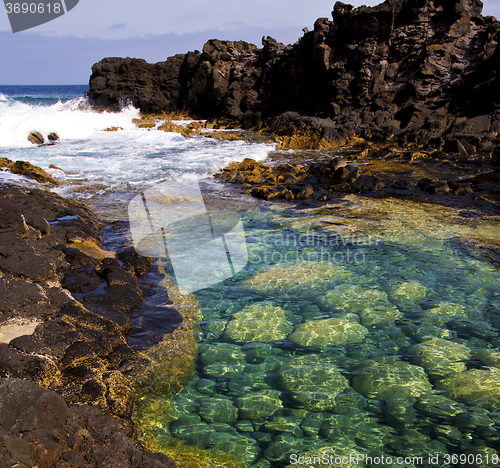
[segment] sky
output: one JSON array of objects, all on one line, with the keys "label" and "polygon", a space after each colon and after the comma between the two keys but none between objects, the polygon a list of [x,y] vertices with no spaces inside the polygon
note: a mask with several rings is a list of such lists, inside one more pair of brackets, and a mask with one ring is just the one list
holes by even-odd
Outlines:
[{"label": "sky", "polygon": [[[91,65],[105,57],[116,56],[143,58],[150,62],[158,62],[178,53],[184,53],[190,50],[201,50],[207,39],[244,40],[260,45],[262,36],[269,35],[286,44],[295,42],[301,36],[303,27],[311,28],[318,17],[330,17],[335,0],[256,0],[250,1],[228,0],[149,0],[145,1],[117,0],[81,0],[74,8],[59,18],[26,31],[12,33],[6,11],[0,11],[0,85],[25,84],[86,84],[91,73]],[[483,15],[493,15],[500,19],[500,0],[484,0]],[[371,6],[381,3],[376,1],[351,2],[355,7],[364,4]],[[29,2],[35,0],[19,0]]]}]

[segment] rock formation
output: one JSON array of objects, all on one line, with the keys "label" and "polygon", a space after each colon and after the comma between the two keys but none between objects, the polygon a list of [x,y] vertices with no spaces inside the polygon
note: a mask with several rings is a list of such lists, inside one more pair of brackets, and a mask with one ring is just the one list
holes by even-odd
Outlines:
[{"label": "rock formation", "polygon": [[375,7],[353,7],[340,2],[335,3],[331,20],[319,17],[312,31],[306,32],[296,44],[286,46],[269,37],[263,39],[262,49],[244,42],[209,40],[202,50],[180,54],[155,64],[132,58],[107,58],[92,66],[89,97],[96,107],[116,109],[128,101],[145,112],[167,112],[181,110],[206,118],[229,117],[248,127],[267,120],[272,130],[288,128],[292,134],[298,127],[311,127],[330,140],[341,140],[352,134],[375,135],[384,138],[395,134],[425,142],[448,135],[463,138],[477,145],[485,145],[500,132],[500,79],[496,71],[500,68],[500,23],[493,18],[481,16],[482,4],[480,0],[388,0]]}]

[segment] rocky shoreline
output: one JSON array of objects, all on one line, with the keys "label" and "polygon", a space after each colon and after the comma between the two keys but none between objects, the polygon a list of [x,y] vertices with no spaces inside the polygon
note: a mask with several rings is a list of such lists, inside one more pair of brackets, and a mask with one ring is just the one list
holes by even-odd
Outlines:
[{"label": "rocky shoreline", "polygon": [[[93,66],[89,84],[89,100],[95,108],[116,110],[129,101],[145,115],[138,126],[154,126],[154,120],[147,113],[179,113],[212,121],[208,128],[244,129],[276,141],[277,149],[339,151],[348,164],[332,170],[336,163],[321,159],[302,167],[283,165],[279,168],[252,165],[250,172],[233,164],[218,177],[222,180],[244,184],[243,190],[263,199],[328,199],[332,192],[367,193],[390,196],[449,194],[493,199],[497,203],[500,150],[500,85],[497,71],[500,66],[500,24],[495,18],[481,16],[482,4],[479,0],[456,0],[444,3],[431,0],[388,0],[378,6],[354,8],[341,2],[335,3],[331,20],[320,17],[296,44],[286,46],[269,37],[263,39],[263,48],[243,42],[209,40],[202,50],[180,54],[155,64],[132,58],[106,58]],[[185,128],[167,121],[159,128],[188,136],[200,132],[200,127]],[[204,135],[228,138],[230,134],[215,131]]]},{"label": "rocky shoreline", "polygon": [[150,270],[150,261],[127,248],[115,253],[102,250],[101,224],[86,205],[60,197],[46,190],[22,188],[3,184],[0,188],[0,320],[0,466],[74,467],[81,466],[159,467],[176,466],[168,457],[158,454],[144,454],[129,437],[135,432],[132,417],[134,379],[149,363],[129,346],[125,335],[131,324],[130,314],[147,293],[142,290],[138,280]]},{"label": "rocky shoreline", "polygon": [[423,144],[432,143],[437,137],[454,142],[457,138],[464,147],[498,145],[497,137],[500,127],[498,70],[500,62],[500,23],[493,18],[481,16],[482,4],[479,0],[455,0],[448,2],[429,0],[388,0],[378,6],[354,8],[341,2],[335,4],[331,18],[318,18],[312,31],[307,31],[296,44],[286,46],[269,37],[263,39],[263,48],[243,42],[209,40],[202,50],[180,54],[155,64],[132,58],[106,58],[92,66],[89,99],[96,108],[116,110],[128,101],[145,113],[182,111],[205,119],[228,118],[244,128],[265,127],[285,137],[297,133],[314,135],[331,142],[344,142],[353,136],[370,136],[382,140],[396,137]]}]

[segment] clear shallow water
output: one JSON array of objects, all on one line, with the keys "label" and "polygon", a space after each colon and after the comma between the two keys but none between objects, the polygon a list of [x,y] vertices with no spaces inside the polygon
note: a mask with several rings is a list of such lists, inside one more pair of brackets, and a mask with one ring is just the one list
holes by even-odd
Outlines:
[{"label": "clear shallow water", "polygon": [[[499,348],[500,276],[499,269],[467,254],[457,246],[457,236],[486,236],[499,240],[498,219],[465,222],[461,210],[395,200],[373,200],[350,196],[344,205],[301,212],[276,207],[246,211],[245,224],[250,260],[245,270],[232,279],[196,294],[203,316],[197,336],[199,344],[195,375],[181,392],[173,396],[147,391],[137,406],[137,420],[141,422],[144,439],[153,447],[163,447],[175,456],[201,447],[215,458],[222,453],[244,466],[300,466],[294,454],[359,458],[358,467],[370,456],[380,458],[370,466],[432,466],[427,456],[439,456],[439,466],[453,466],[453,455],[468,454],[494,456],[500,434],[500,357]],[[392,463],[381,464],[381,457],[392,457]],[[313,466],[342,466],[335,462]]]},{"label": "clear shallow water", "polygon": [[[160,345],[157,365],[145,381],[155,383],[140,390],[135,416],[147,446],[169,451],[180,466],[288,466],[308,466],[293,455],[335,456],[332,463],[318,466],[350,466],[346,463],[335,463],[335,457],[361,457],[354,466],[363,466],[367,455],[393,457],[385,466],[496,466],[494,452],[500,441],[500,341],[500,278],[498,268],[466,252],[456,240],[461,235],[500,241],[499,217],[482,215],[473,207],[466,207],[479,217],[463,217],[464,210],[390,199],[378,200],[349,196],[340,205],[300,211],[243,198],[239,209],[246,231],[250,262],[238,276],[191,296],[178,297],[185,322],[164,340],[171,356]],[[66,183],[56,191],[91,204],[104,219],[126,221],[127,202],[138,192],[159,181],[209,175],[232,160],[264,159],[273,146],[195,138],[136,128],[130,120],[138,115],[134,108],[116,114],[96,113],[87,108],[80,88],[48,89],[44,87],[0,89],[0,157],[27,160],[48,170]],[[32,131],[57,132],[62,139],[56,146],[36,148],[26,141],[28,133]],[[149,302],[148,326],[166,326],[161,306],[166,298],[161,290]],[[225,189],[212,182],[211,205],[234,208]],[[108,230],[106,249],[123,242],[116,230]],[[2,179],[29,185],[39,184],[2,172]],[[474,463],[451,459],[451,455],[474,454]],[[102,131],[112,126],[124,128],[116,133]],[[424,457],[419,459],[397,462],[397,457]],[[439,456],[438,464],[429,462],[428,455]],[[51,163],[62,168],[64,172],[48,168]],[[167,318],[178,322],[178,316],[172,312]],[[370,466],[384,466],[380,459]]]}]

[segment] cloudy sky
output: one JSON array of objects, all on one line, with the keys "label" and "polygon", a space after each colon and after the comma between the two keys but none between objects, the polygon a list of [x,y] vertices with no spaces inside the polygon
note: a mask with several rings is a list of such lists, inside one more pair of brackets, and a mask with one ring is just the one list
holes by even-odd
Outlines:
[{"label": "cloudy sky", "polygon": [[[302,34],[302,28],[307,27],[311,28],[318,17],[330,17],[334,0],[255,0],[251,2],[234,0],[186,0],[182,1],[160,0],[137,1],[127,0],[80,0],[75,8],[57,19],[24,32],[12,33],[6,11],[0,12],[0,84],[84,84],[88,82],[92,64],[107,56],[129,56],[143,58],[151,62],[161,61],[174,54],[202,48],[204,43],[211,38],[234,40],[245,40],[260,45],[262,36],[270,35],[285,43],[294,43]],[[500,17],[500,0],[484,0],[483,14]],[[349,2],[357,6],[363,4],[376,5],[379,1]]]}]

